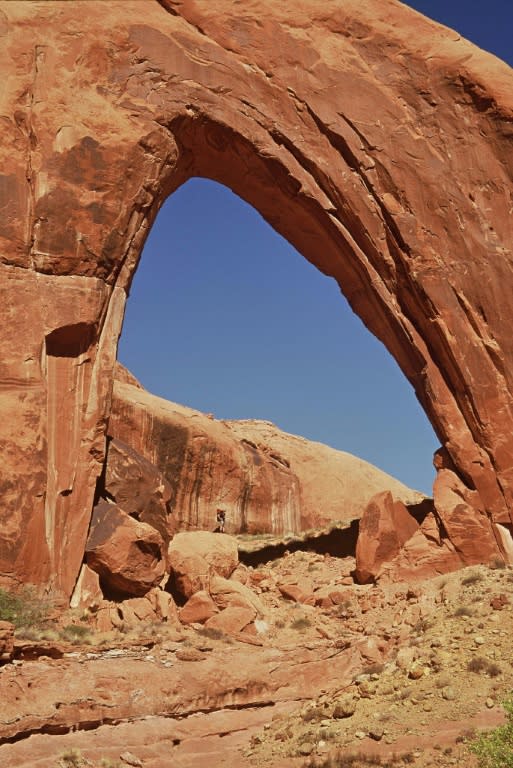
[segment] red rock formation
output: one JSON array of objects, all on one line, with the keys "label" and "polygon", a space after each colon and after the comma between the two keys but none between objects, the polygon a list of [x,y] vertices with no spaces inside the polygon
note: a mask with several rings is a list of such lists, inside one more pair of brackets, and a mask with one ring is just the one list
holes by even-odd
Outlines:
[{"label": "red rock formation", "polygon": [[202,623],[206,621],[216,614],[219,610],[207,591],[205,590],[199,590],[189,598],[179,613],[180,620],[183,624]]},{"label": "red rock formation", "polygon": [[356,550],[356,578],[361,583],[373,581],[380,572],[383,564],[388,563],[395,558],[406,541],[411,538],[420,526],[403,503],[394,500],[391,492],[384,492],[375,496],[369,504],[359,524],[359,532]]},{"label": "red rock formation", "polygon": [[116,502],[126,513],[158,530],[167,546],[174,532],[174,524],[168,505],[171,495],[171,486],[160,470],[131,448],[120,441],[115,439],[109,441],[105,466],[104,485],[102,491],[106,497]]},{"label": "red rock formation", "polygon": [[165,572],[164,542],[157,530],[143,522],[137,521],[128,515],[116,505],[101,501],[95,508],[85,551],[88,566],[102,577],[105,586],[110,590],[131,595],[143,595],[162,580]]},{"label": "red rock formation", "polygon": [[[148,230],[163,200],[190,176],[206,176],[226,184],[250,203],[324,273],[335,278],[355,311],[391,352],[411,382],[455,468],[456,476],[476,497],[489,544],[495,537],[492,520],[507,532],[513,521],[513,341],[510,331],[512,271],[510,197],[512,174],[513,76],[508,66],[393,0],[346,0],[343,5],[306,0],[293,4],[258,1],[244,12],[230,0],[164,0],[158,2],[14,3],[0,3],[0,62],[6,85],[1,94],[2,136],[0,298],[2,336],[0,444],[2,448],[0,573],[4,582],[45,582],[69,597],[80,570],[98,476],[102,470],[116,345],[126,297]],[[494,546],[504,552],[502,533]]]},{"label": "red rock formation", "polygon": [[210,582],[214,574],[227,577],[234,571],[238,563],[238,552],[236,540],[228,535],[211,533],[206,531],[197,531],[193,533],[184,532],[176,534],[169,546],[168,551],[169,566],[173,577],[175,590],[183,597],[189,598],[198,591],[203,590],[210,591]]},{"label": "red rock formation", "polygon": [[13,624],[7,621],[0,621],[0,662],[4,661],[8,661],[12,659],[14,647],[14,632],[15,628]]},{"label": "red rock formation", "polygon": [[[142,389],[116,381],[109,430],[114,445],[121,440],[159,469],[171,486],[169,506],[177,529],[215,529],[215,509],[220,505],[227,513],[227,532],[271,533],[286,534],[326,525],[336,520],[349,522],[360,517],[368,502],[378,491],[391,490],[395,497],[409,503],[420,500],[421,496],[387,474],[351,455],[282,431],[270,423],[261,421],[218,421],[192,409],[156,397]],[[107,489],[117,502],[119,498],[110,487],[107,473]],[[109,447],[107,468],[111,459],[111,447]]]}]

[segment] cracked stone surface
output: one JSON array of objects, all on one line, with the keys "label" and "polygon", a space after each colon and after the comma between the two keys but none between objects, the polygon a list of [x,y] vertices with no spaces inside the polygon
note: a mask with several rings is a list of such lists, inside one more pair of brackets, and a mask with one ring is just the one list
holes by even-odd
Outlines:
[{"label": "cracked stone surface", "polygon": [[89,2],[0,3],[0,62],[6,83],[1,95],[2,152],[0,244],[1,396],[0,443],[3,455],[0,568],[3,583],[45,583],[68,599],[80,570],[97,478],[102,472],[116,348],[127,294],[147,233],[163,200],[190,176],[205,176],[226,184],[251,204],[312,263],[335,280],[363,322],[388,348],[413,386],[445,449],[443,475],[433,490],[439,517],[465,563],[484,557],[464,533],[475,516],[485,552],[510,553],[513,500],[513,449],[511,297],[513,76],[510,67],[394,0],[299,1],[295,4],[253,1],[243,11],[231,0]]}]

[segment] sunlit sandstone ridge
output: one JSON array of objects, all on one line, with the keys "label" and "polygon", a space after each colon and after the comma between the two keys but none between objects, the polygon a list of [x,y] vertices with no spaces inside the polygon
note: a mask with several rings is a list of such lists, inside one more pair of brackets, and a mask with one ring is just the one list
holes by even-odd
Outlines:
[{"label": "sunlit sandstone ridge", "polygon": [[69,597],[81,566],[97,480],[102,470],[116,350],[126,297],[149,228],[163,200],[189,177],[200,174],[226,184],[250,203],[311,262],[336,279],[355,311],[391,352],[413,386],[442,443],[434,489],[438,534],[446,536],[463,563],[488,559],[511,548],[513,485],[511,196],[513,117],[513,73],[505,64],[393,0],[300,0],[294,3],[256,1],[243,4],[222,0],[78,2],[0,2],[2,154],[0,241],[2,352],[0,356],[2,476],[0,574],[3,582],[44,582]]},{"label": "sunlit sandstone ridge", "polygon": [[[149,508],[154,501],[150,494],[134,504],[132,500],[142,496],[140,487],[148,485],[145,470],[140,460],[148,462],[150,476],[157,470],[167,480],[166,507],[168,525],[177,530],[213,530],[216,525],[216,509],[221,506],[227,515],[226,530],[231,533],[270,533],[282,535],[326,527],[336,522],[348,525],[359,518],[374,495],[388,490],[406,505],[421,503],[423,495],[408,488],[397,480],[357,457],[316,442],[284,432],[271,423],[259,420],[221,421],[193,409],[159,398],[123,379],[123,369],[118,365],[108,430],[109,442],[104,481],[98,492],[106,499],[115,500],[129,513],[135,509],[139,519],[150,515]],[[169,535],[164,526],[161,532],[165,540]]]}]

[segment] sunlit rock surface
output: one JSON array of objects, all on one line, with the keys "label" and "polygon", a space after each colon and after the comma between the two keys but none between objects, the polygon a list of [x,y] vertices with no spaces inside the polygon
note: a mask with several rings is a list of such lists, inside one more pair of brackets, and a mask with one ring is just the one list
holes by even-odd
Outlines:
[{"label": "sunlit rock surface", "polygon": [[157,468],[171,488],[168,504],[177,529],[216,529],[216,508],[226,510],[227,532],[270,533],[285,534],[323,526],[332,521],[349,522],[360,517],[371,498],[378,492],[388,490],[406,503],[419,501],[422,496],[373,466],[349,454],[280,430],[271,423],[256,420],[240,421],[219,421],[203,413],[154,396],[142,389],[116,380],[109,429],[114,444],[121,440]]},{"label": "sunlit rock surface", "polygon": [[452,463],[458,497],[470,492],[473,502],[443,515],[456,522],[457,547],[477,547],[460,533],[477,512],[486,542],[500,555],[510,551],[513,502],[513,339],[511,332],[512,253],[511,180],[513,168],[513,74],[508,66],[394,0],[299,1],[294,4],[258,1],[244,9],[230,0],[89,2],[0,3],[0,61],[5,85],[0,95],[2,121],[0,194],[1,444],[2,450],[0,571],[2,583],[42,583],[69,597],[81,567],[98,479],[102,473],[116,349],[127,292],[151,223],[164,199],[191,176],[205,176],[226,184],[250,203],[309,260],[337,281],[355,311],[390,351],[413,386]]}]

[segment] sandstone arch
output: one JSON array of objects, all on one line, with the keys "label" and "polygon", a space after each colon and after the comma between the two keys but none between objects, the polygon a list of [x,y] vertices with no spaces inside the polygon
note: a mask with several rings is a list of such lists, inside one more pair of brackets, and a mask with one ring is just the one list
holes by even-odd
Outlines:
[{"label": "sandstone arch", "polygon": [[513,351],[509,323],[511,285],[512,72],[507,66],[393,0],[302,1],[293,8],[261,0],[240,5],[232,0],[178,0],[105,2],[0,3],[1,64],[10,75],[2,95],[3,173],[0,179],[3,347],[0,369],[3,415],[0,432],[3,453],[0,570],[1,579],[42,582],[69,596],[81,562],[96,480],[101,468],[113,365],[125,299],[148,230],[163,199],[193,174],[206,176],[231,186],[320,269],[335,277],[356,312],[389,349],[412,384],[443,445],[434,496],[438,514],[465,563],[505,549],[495,524],[511,525],[513,505],[512,375]]}]

